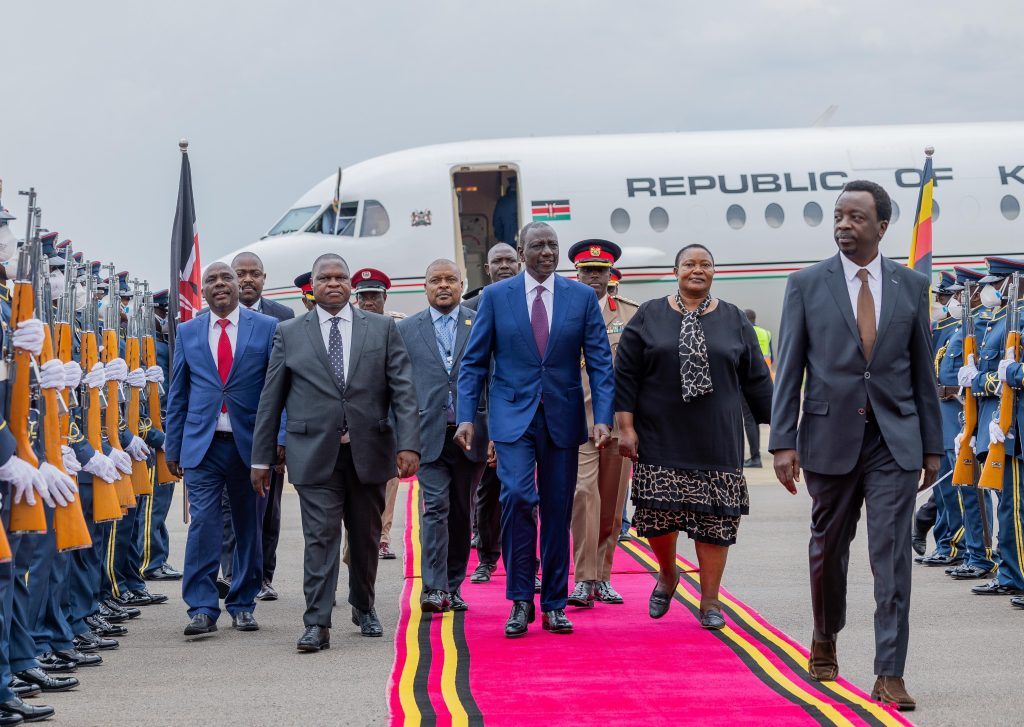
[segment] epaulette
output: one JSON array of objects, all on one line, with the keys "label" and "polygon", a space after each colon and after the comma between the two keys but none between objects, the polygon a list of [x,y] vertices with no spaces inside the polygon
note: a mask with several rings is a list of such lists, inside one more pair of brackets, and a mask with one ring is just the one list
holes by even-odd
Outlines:
[{"label": "epaulette", "polygon": [[0,300],[8,302],[11,300],[11,294],[9,288],[5,285],[0,285]]},{"label": "epaulette", "polygon": [[391,317],[396,320],[401,320],[407,318],[406,314],[400,312],[392,311],[385,311],[385,314]]},{"label": "epaulette", "polygon": [[961,321],[957,318],[949,317],[947,320],[941,321],[935,324],[935,330],[942,330],[956,324]]},{"label": "epaulette", "polygon": [[639,308],[641,304],[633,300],[617,294],[610,297],[618,301],[634,307]]},{"label": "epaulette", "polygon": [[934,358],[934,366],[936,377],[938,377],[939,373],[940,363],[944,357],[948,347],[948,343],[942,346],[937,352]]}]

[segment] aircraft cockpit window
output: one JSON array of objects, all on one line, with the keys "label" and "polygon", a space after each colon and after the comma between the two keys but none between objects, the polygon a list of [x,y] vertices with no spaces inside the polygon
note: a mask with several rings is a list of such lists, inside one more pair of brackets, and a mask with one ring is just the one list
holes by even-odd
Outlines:
[{"label": "aircraft cockpit window", "polygon": [[821,207],[818,203],[811,201],[806,204],[803,211],[803,217],[808,226],[815,227],[819,225],[823,220],[823,212]]},{"label": "aircraft cockpit window", "polygon": [[1000,202],[1000,210],[1005,219],[1010,220],[1015,220],[1019,216],[1021,207],[1019,201],[1012,195],[1005,195]]},{"label": "aircraft cockpit window", "polygon": [[938,201],[933,199],[932,206],[932,222],[933,224],[938,221],[940,213],[940,207]]},{"label": "aircraft cockpit window", "polygon": [[770,203],[765,210],[765,218],[766,222],[771,228],[780,228],[784,222],[784,212],[781,206],[776,203]]},{"label": "aircraft cockpit window", "polygon": [[744,208],[738,204],[733,204],[727,209],[726,216],[726,221],[732,229],[738,230],[744,227],[746,220],[746,214]]},{"label": "aircraft cockpit window", "polygon": [[896,201],[892,199],[892,212],[890,220],[890,225],[895,224],[898,220],[900,216],[900,209]]},{"label": "aircraft cockpit window", "polygon": [[630,217],[627,211],[621,208],[617,208],[611,213],[610,224],[615,233],[622,234],[627,232],[630,226]]},{"label": "aircraft cockpit window", "polygon": [[317,206],[290,209],[273,228],[269,231],[268,236],[275,236],[293,233],[301,230],[318,210]]},{"label": "aircraft cockpit window", "polygon": [[649,222],[653,231],[658,232],[662,232],[666,230],[669,224],[669,215],[665,209],[659,206],[652,209],[649,215]]},{"label": "aircraft cockpit window", "polygon": [[366,200],[364,203],[361,227],[360,232],[360,237],[380,236],[384,234],[389,230],[390,222],[388,214],[382,204],[375,200]]},{"label": "aircraft cockpit window", "polygon": [[355,233],[355,223],[358,207],[358,202],[345,202],[340,205],[337,215],[332,205],[328,206],[320,220],[319,228],[314,231],[324,234],[353,237]]}]

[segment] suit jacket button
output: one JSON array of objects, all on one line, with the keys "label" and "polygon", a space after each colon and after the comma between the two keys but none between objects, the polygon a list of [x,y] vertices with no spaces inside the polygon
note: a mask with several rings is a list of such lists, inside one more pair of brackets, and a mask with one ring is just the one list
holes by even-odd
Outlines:
[{"label": "suit jacket button", "polygon": [[871,375],[870,372],[866,371],[864,374],[864,378],[866,379],[870,379]]},{"label": "suit jacket button", "polygon": [[863,408],[860,408],[857,410],[859,415],[864,415],[866,412],[867,411]]}]

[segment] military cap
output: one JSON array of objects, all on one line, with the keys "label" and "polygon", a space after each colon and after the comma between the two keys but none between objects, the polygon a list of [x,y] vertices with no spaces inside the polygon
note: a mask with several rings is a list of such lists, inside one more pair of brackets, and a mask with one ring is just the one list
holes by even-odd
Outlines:
[{"label": "military cap", "polygon": [[353,286],[356,292],[386,292],[391,286],[391,282],[387,275],[380,271],[372,268],[365,268],[356,272],[353,276]]},{"label": "military cap", "polygon": [[153,304],[155,308],[167,308],[169,304],[169,288],[153,293]]},{"label": "military cap", "polygon": [[5,208],[0,205],[0,222],[7,222],[17,219]]},{"label": "military cap", "polygon": [[64,267],[65,263],[64,258],[59,255],[56,246],[56,240],[60,233],[47,231],[40,234],[41,253],[47,261],[49,268]]},{"label": "military cap", "polygon": [[956,285],[956,279],[953,274],[946,272],[941,272],[939,282],[934,289],[934,293],[937,295],[949,294],[954,291],[951,288]]},{"label": "military cap", "polygon": [[312,286],[312,272],[306,272],[296,277],[293,282],[296,287],[299,288],[304,297],[310,300],[313,300]]},{"label": "military cap", "polygon": [[616,268],[612,267],[610,270],[609,284],[618,284],[622,277],[621,271]]},{"label": "military cap", "polygon": [[1024,261],[1015,260],[999,257],[987,257],[985,259],[988,269],[988,274],[977,282],[984,284],[995,282],[1014,273],[1024,274]]},{"label": "military cap", "polygon": [[601,239],[587,239],[576,243],[569,248],[568,255],[570,261],[577,267],[611,267],[621,255],[621,248],[613,242]]},{"label": "military cap", "polygon": [[973,269],[961,266],[954,266],[954,269],[957,283],[961,285],[968,282],[973,283],[977,283],[985,274]]},{"label": "military cap", "polygon": [[132,292],[128,284],[127,279],[129,275],[129,271],[121,271],[116,274],[118,282],[118,292],[120,297],[126,297],[131,296]]}]

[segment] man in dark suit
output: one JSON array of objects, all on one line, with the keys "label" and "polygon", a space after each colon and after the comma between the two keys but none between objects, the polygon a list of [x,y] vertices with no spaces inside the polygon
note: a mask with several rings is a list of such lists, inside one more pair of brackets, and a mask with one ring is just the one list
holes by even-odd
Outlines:
[{"label": "man in dark suit", "polygon": [[512,278],[485,288],[459,374],[456,441],[469,452],[474,444],[475,419],[482,389],[489,376],[489,435],[495,443],[501,487],[502,553],[507,573],[506,596],[514,604],[504,632],[508,637],[523,636],[534,617],[534,568],[538,529],[533,510],[539,506],[542,573],[541,603],[544,630],[570,634],[573,626],[564,613],[568,592],[569,532],[577,469],[577,448],[589,438],[579,363],[583,356],[592,387],[596,446],[603,448],[610,442],[614,389],[612,358],[603,318],[592,288],[555,274],[559,256],[557,234],[547,223],[530,223],[520,232],[520,254],[527,271]]},{"label": "man in dark suit", "polygon": [[[277,600],[278,594],[271,584],[276,567],[276,552],[280,535],[281,505],[284,477],[284,446],[280,443],[278,460],[271,474],[271,484],[263,520],[262,550],[263,558],[262,585],[256,599],[266,601]],[[239,301],[241,306],[274,318],[281,322],[295,318],[294,310],[261,295],[266,279],[262,261],[255,253],[241,252],[230,263],[239,280]],[[221,505],[224,515],[224,539],[221,556],[222,579],[217,579],[222,599],[230,586],[232,553],[234,548],[234,534],[231,522],[228,497],[226,493]]]},{"label": "man in dark suit", "polygon": [[246,472],[249,467],[256,416],[278,321],[238,306],[238,279],[231,267],[223,263],[212,263],[203,274],[203,293],[210,310],[178,327],[168,402],[166,450],[167,466],[178,478],[185,474],[191,521],[186,542],[183,593],[191,619],[184,635],[197,636],[215,632],[220,609],[215,581],[223,532],[220,504],[223,491],[227,490],[236,539],[231,588],[224,602],[236,630],[257,631],[253,612],[262,577],[261,528],[263,502],[251,490]]},{"label": "man in dark suit", "polygon": [[915,708],[902,680],[907,653],[912,559],[911,532],[915,498],[923,472],[922,489],[934,481],[943,447],[931,348],[929,279],[880,255],[878,246],[888,226],[892,208],[888,193],[872,181],[851,181],[837,200],[834,216],[834,236],[840,252],[833,257],[789,276],[782,317],[770,443],[777,479],[794,495],[802,466],[813,503],[809,555],[814,628],[809,666],[812,679],[833,681],[838,673],[835,637],[845,624],[849,546],[854,536],[862,505],[866,503],[869,554],[875,587],[875,699],[907,709]]},{"label": "man in dark suit", "polygon": [[[438,613],[451,609],[461,611],[469,609],[459,590],[466,576],[471,541],[470,522],[471,489],[478,481],[486,459],[487,440],[482,436],[470,451],[462,451],[453,440],[455,430],[456,384],[463,352],[468,341],[475,312],[459,304],[463,278],[456,264],[449,260],[436,260],[427,268],[424,282],[429,308],[399,322],[398,327],[411,357],[420,416],[421,463],[418,475],[422,500],[422,526],[420,530],[423,590],[421,605],[423,611]],[[486,411],[478,411],[474,423],[484,425]]]},{"label": "man in dark suit", "polygon": [[349,590],[352,618],[364,636],[381,636],[383,632],[374,607],[375,583],[386,481],[396,468],[402,478],[415,474],[419,464],[419,431],[416,399],[409,357],[393,318],[357,310],[350,305],[351,279],[347,263],[337,254],[324,254],[313,263],[312,276],[316,307],[305,315],[280,325],[257,417],[253,449],[252,486],[259,494],[269,490],[269,467],[277,458],[277,422],[286,408],[291,414],[285,427],[290,479],[299,495],[305,545],[304,556],[305,631],[296,646],[301,651],[317,651],[329,647],[332,609],[339,571],[342,521],[347,529],[350,555]]}]

